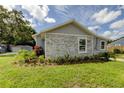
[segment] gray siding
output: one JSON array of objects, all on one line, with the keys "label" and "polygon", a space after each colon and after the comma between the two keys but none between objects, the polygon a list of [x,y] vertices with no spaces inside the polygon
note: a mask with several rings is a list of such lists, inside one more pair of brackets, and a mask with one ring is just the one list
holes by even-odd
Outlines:
[{"label": "gray siding", "polygon": [[40,36],[37,36],[34,38],[36,42],[36,45],[38,45],[42,47],[44,50],[45,48],[45,40],[43,38],[42,40]]},{"label": "gray siding", "polygon": [[80,31],[82,30],[75,25],[73,24],[69,24],[67,25],[62,27],[58,29],[56,29],[52,31],[48,32],[49,33],[57,33],[68,34],[81,35],[88,35],[88,33],[84,31]]},{"label": "gray siding", "polygon": [[96,54],[100,52],[106,52],[106,48],[105,50],[101,50],[100,47],[100,45],[101,41],[105,41],[106,42],[105,40],[100,39],[96,37],[95,36],[93,40],[93,44],[94,48],[93,46],[94,54]]},{"label": "gray siding", "polygon": [[79,53],[78,50],[78,38],[83,36],[77,36],[65,35],[61,35],[57,34],[59,35],[47,33],[46,35],[46,39],[45,44],[46,44],[45,55],[47,58],[52,58],[60,56],[65,56],[63,55],[69,54],[71,56],[79,56],[86,55],[84,56],[88,55],[92,55],[93,54],[92,51],[92,36],[84,36],[87,37],[88,41],[87,39],[87,53]]}]

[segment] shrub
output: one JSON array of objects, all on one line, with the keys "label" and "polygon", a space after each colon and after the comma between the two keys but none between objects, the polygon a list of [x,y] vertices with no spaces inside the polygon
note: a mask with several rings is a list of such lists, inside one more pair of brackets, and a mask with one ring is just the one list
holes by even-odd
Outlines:
[{"label": "shrub", "polygon": [[45,62],[45,58],[44,55],[42,55],[38,57],[40,63],[44,63]]},{"label": "shrub", "polygon": [[83,56],[77,57],[78,56],[72,57],[68,55],[66,55],[62,57],[58,57],[53,59],[50,59],[51,64],[52,63],[55,63],[59,65],[66,64],[76,64],[85,63],[96,62],[94,63],[99,62],[104,62],[109,61],[109,59],[110,55],[106,52],[105,53],[101,53],[97,55],[90,56],[86,56],[82,57]]},{"label": "shrub", "polygon": [[121,52],[122,51],[118,49],[114,49],[113,53],[114,52],[116,54],[120,54]]},{"label": "shrub", "polygon": [[88,61],[90,58],[87,56],[85,56],[83,60],[86,61]]},{"label": "shrub", "polygon": [[35,63],[36,62],[35,58],[36,60],[36,55],[34,51],[30,51],[26,50],[22,49],[24,50],[20,50],[16,56],[17,57],[15,57],[18,62],[23,63]]},{"label": "shrub", "polygon": [[37,57],[35,52],[33,51],[24,50],[20,50],[16,56],[17,61],[21,63],[32,63],[36,64],[37,63],[42,63],[50,65],[48,64],[54,64],[54,63],[59,65],[66,64],[76,64],[83,63],[98,62],[104,62],[109,61],[109,59],[111,55],[108,53],[107,52],[98,54],[97,55],[89,56],[81,56],[79,57],[75,56],[73,57],[68,55],[68,54],[62,57],[59,57],[51,59],[45,59],[44,55],[39,55],[41,56]]},{"label": "shrub", "polygon": [[116,60],[116,56],[115,53],[111,53],[111,51],[109,54],[111,59],[112,57],[115,61]]},{"label": "shrub", "polygon": [[44,51],[43,48],[37,45],[35,46],[34,47],[34,51],[37,56],[44,55]]},{"label": "shrub", "polygon": [[105,61],[109,61],[110,55],[108,52],[103,52],[105,53],[99,53],[98,55],[100,59]]}]

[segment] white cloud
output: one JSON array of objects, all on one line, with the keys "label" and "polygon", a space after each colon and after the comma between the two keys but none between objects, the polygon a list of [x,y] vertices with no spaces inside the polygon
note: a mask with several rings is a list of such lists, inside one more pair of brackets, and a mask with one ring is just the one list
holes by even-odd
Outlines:
[{"label": "white cloud", "polygon": [[109,31],[105,31],[102,35],[103,37],[114,40],[115,39],[119,36],[116,35],[115,37],[115,32]]},{"label": "white cloud", "polygon": [[[42,22],[43,20],[44,22],[44,20],[48,15],[49,10],[48,6],[41,6],[35,5],[32,5],[28,6],[22,6],[22,8],[28,11],[32,17]],[[52,19],[52,18],[51,17],[51,19]],[[55,19],[54,18],[54,20],[55,20]]]},{"label": "white cloud", "polygon": [[4,8],[8,9],[8,11],[12,11],[13,8],[15,8],[15,5],[3,5]]},{"label": "white cloud", "polygon": [[120,20],[115,22],[110,25],[110,28],[113,29],[122,29],[120,28],[124,27],[124,19],[122,20]]},{"label": "white cloud", "polygon": [[101,26],[90,26],[92,27],[88,27],[88,29],[96,33],[100,27]]},{"label": "white cloud", "polygon": [[31,15],[35,18],[40,20],[41,22],[48,14],[48,12],[49,10],[47,6],[42,6],[42,9],[41,7],[37,5],[34,5],[26,6],[25,5],[21,7],[26,10],[31,14],[29,15]]},{"label": "white cloud", "polygon": [[119,9],[124,9],[124,5],[122,5],[117,8]]},{"label": "white cloud", "polygon": [[31,23],[33,23],[33,18],[29,18],[25,17],[23,19],[25,22],[26,20],[30,22]]},{"label": "white cloud", "polygon": [[46,18],[43,20],[49,23],[55,23],[57,21],[55,19],[47,17],[48,18]]},{"label": "white cloud", "polygon": [[105,31],[102,35],[103,37],[108,38],[113,40],[119,38],[121,35],[122,37],[122,33],[124,36],[124,33],[117,30],[113,30],[115,31]]},{"label": "white cloud", "polygon": [[102,24],[110,22],[115,19],[119,16],[121,15],[121,10],[115,11],[108,11],[108,8],[106,8],[94,14],[91,18],[92,19],[93,19],[98,23]]},{"label": "white cloud", "polygon": [[105,31],[103,34],[104,37],[110,37],[114,34],[110,31]]},{"label": "white cloud", "polygon": [[38,26],[38,22],[37,24],[33,18],[23,18],[23,20],[26,20],[30,22],[30,24],[29,25],[34,28],[36,28]]},{"label": "white cloud", "polygon": [[31,24],[32,29],[33,28],[36,28],[37,26],[37,25],[33,23],[34,24]]},{"label": "white cloud", "polygon": [[73,16],[73,15],[69,10],[69,6],[65,5],[55,5],[54,7],[56,12],[63,15],[63,16],[68,17],[69,17],[69,18]]},{"label": "white cloud", "polygon": [[56,9],[64,12],[67,12],[66,8],[67,10],[68,8],[68,6],[64,5],[58,5],[54,6]]}]

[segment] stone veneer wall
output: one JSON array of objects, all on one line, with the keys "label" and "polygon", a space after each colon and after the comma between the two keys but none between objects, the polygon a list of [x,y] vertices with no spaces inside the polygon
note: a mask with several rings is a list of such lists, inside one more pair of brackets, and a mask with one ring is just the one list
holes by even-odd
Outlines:
[{"label": "stone veneer wall", "polygon": [[83,35],[81,36],[82,35],[77,36],[77,35],[74,36],[70,35],[58,34],[54,34],[46,33],[45,40],[45,54],[46,58],[52,58],[60,56],[65,56],[63,55],[69,54],[71,56],[81,56],[86,55],[84,56],[88,55],[92,55],[93,54],[93,50],[91,49],[93,49],[92,44],[93,37],[89,35],[90,36],[86,35],[84,36],[87,37],[87,53],[78,53],[78,37],[84,37]]}]

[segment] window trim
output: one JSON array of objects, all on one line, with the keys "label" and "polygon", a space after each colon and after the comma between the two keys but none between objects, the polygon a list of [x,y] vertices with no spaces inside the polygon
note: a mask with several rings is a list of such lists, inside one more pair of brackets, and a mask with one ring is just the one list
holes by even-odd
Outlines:
[{"label": "window trim", "polygon": [[[100,40],[100,50],[105,50],[106,48],[106,41],[102,40]],[[104,49],[101,48],[102,44],[103,41],[105,45],[104,44]]]},{"label": "window trim", "polygon": [[[87,38],[85,37],[78,37],[78,53],[87,53]],[[80,51],[79,47],[80,45],[79,41],[81,40],[79,39],[85,39],[86,44],[85,47],[85,51]]]}]

